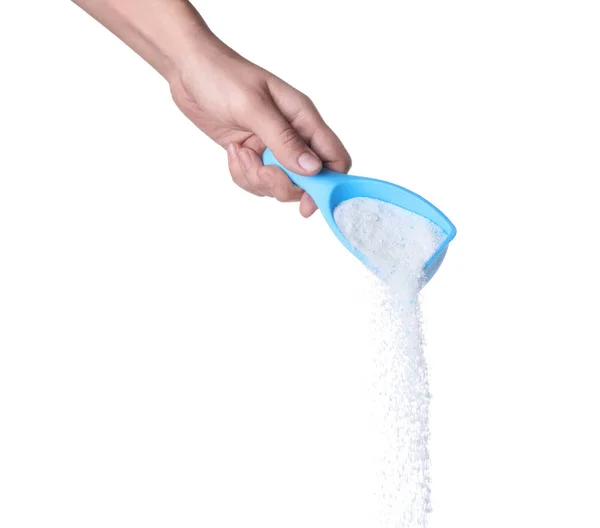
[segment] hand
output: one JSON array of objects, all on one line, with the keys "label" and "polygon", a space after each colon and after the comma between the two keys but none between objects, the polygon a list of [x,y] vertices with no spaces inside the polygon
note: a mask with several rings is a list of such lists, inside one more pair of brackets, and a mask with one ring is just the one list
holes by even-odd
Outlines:
[{"label": "hand", "polygon": [[174,101],[184,114],[212,139],[227,149],[229,169],[234,182],[243,189],[258,196],[271,196],[283,202],[300,201],[300,213],[307,218],[318,209],[311,197],[294,185],[279,167],[263,166],[261,156],[267,146],[287,169],[302,175],[315,175],[323,166],[338,172],[347,172],[351,165],[350,156],[339,139],[324,121],[309,98],[272,74],[248,61],[218,41],[211,47],[204,46],[202,52],[168,79]]}]

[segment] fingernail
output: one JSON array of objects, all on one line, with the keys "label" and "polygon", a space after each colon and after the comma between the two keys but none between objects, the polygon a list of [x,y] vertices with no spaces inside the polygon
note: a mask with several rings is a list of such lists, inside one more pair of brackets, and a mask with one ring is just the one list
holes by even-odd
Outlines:
[{"label": "fingernail", "polygon": [[310,153],[304,153],[298,157],[298,163],[305,171],[310,172],[315,172],[321,168],[321,162],[317,157]]},{"label": "fingernail", "polygon": [[240,149],[239,154],[240,159],[243,166],[246,170],[250,169],[252,165],[252,160],[250,155],[248,151],[244,149]]}]

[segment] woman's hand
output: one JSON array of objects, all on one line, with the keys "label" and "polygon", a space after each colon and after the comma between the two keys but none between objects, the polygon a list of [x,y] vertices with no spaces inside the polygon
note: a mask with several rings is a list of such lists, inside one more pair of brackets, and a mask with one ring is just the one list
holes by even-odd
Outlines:
[{"label": "woman's hand", "polygon": [[262,165],[261,156],[266,147],[270,148],[281,163],[291,171],[304,175],[314,175],[324,166],[338,172],[348,172],[351,163],[350,156],[339,139],[324,121],[309,98],[269,72],[249,62],[222,44],[218,42],[210,51],[190,60],[170,81],[173,98],[183,113],[213,140],[227,149],[229,169],[234,182],[243,189],[258,196],[271,196],[283,202],[300,200],[300,213],[307,218],[318,209],[310,197],[294,185],[280,168]]},{"label": "woman's hand", "polygon": [[218,144],[227,149],[229,169],[234,182],[247,191],[259,196],[272,196],[281,201],[300,201],[300,212],[306,218],[315,212],[316,206],[311,198],[293,184],[280,168],[262,165],[261,156],[267,146],[288,170],[304,175],[314,175],[324,166],[337,172],[347,172],[350,167],[350,156],[338,138],[323,120],[310,99],[272,74],[248,61],[226,46],[212,33],[188,0],[73,0],[125,42],[167,79],[175,102],[185,115]]}]

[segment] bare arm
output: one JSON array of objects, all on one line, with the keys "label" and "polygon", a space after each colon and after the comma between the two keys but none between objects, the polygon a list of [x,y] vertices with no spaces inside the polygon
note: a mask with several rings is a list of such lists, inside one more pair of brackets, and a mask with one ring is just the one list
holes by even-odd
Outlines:
[{"label": "bare arm", "polygon": [[210,31],[203,19],[190,3],[184,0],[72,0],[133,49],[167,79],[178,69],[183,67],[182,63],[186,57],[205,52],[210,46],[215,46],[219,41]]},{"label": "bare arm", "polygon": [[73,0],[81,7],[126,43],[158,71],[169,83],[174,101],[186,116],[217,143],[227,149],[229,169],[235,184],[257,196],[272,196],[282,201],[300,201],[300,212],[308,217],[317,209],[311,198],[295,186],[279,168],[263,166],[260,157],[266,147],[271,148],[278,159],[289,169],[300,174],[313,175],[324,165],[332,170],[347,172],[350,167],[350,157],[339,139],[326,124],[311,101],[304,95],[271,73],[246,60],[223,43],[213,34],[195,8],[187,0]]}]

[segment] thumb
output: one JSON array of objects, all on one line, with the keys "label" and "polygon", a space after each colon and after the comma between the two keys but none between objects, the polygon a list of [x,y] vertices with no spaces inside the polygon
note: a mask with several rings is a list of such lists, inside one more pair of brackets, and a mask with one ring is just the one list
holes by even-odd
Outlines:
[{"label": "thumb", "polygon": [[265,104],[253,110],[252,129],[260,138],[267,147],[271,149],[277,160],[289,170],[302,175],[314,175],[322,169],[322,162],[287,120],[274,105]]}]

